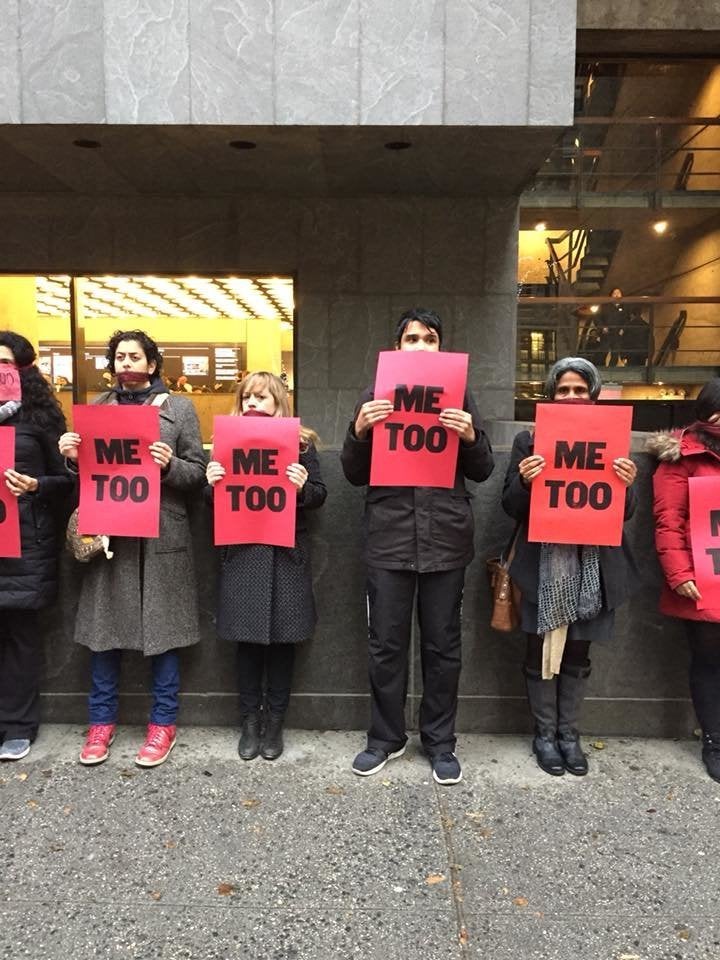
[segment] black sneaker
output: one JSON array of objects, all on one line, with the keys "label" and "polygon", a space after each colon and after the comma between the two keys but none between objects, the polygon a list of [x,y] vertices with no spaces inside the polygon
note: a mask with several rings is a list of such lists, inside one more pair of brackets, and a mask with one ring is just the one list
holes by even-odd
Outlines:
[{"label": "black sneaker", "polygon": [[403,755],[405,751],[405,744],[397,750],[390,753],[378,748],[369,748],[363,751],[356,756],[353,762],[352,771],[361,776],[369,776],[378,772],[385,766],[388,761],[399,757]]},{"label": "black sneaker", "polygon": [[706,733],[703,735],[702,758],[709,776],[720,783],[720,735]]},{"label": "black sneaker", "polygon": [[446,752],[430,757],[433,773],[433,779],[438,783],[442,785],[450,785],[458,783],[462,780],[462,769],[459,761],[455,754],[451,752]]}]

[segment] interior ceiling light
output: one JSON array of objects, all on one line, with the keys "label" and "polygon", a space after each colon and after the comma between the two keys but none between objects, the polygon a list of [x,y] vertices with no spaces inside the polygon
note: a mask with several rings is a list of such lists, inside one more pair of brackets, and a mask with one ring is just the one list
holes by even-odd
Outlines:
[{"label": "interior ceiling light", "polygon": [[594,314],[598,313],[599,309],[599,305],[595,304],[590,306],[590,312]]},{"label": "interior ceiling light", "polygon": [[666,233],[668,228],[669,224],[667,220],[658,220],[653,223],[652,226],[653,231],[658,235],[661,236]]},{"label": "interior ceiling light", "polygon": [[79,138],[72,141],[73,145],[79,148],[86,149],[96,149],[101,148],[102,144],[98,141],[93,139],[83,138]]},{"label": "interior ceiling light", "polygon": [[228,142],[228,146],[233,149],[240,150],[253,150],[257,148],[257,143],[252,141],[239,139],[237,140],[233,140]]},{"label": "interior ceiling light", "polygon": [[412,147],[412,143],[407,141],[392,141],[385,143],[385,149],[392,151],[401,151],[409,149]]},{"label": "interior ceiling light", "polygon": [[547,228],[547,223],[543,221],[535,223],[534,230],[538,232],[545,232]]}]

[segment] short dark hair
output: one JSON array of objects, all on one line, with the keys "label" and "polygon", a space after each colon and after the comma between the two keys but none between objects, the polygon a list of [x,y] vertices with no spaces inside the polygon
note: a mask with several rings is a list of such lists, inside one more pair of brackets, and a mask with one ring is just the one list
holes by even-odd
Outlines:
[{"label": "short dark hair", "polygon": [[137,341],[142,347],[148,363],[155,362],[155,370],[149,379],[154,380],[160,376],[162,368],[163,359],[157,344],[148,334],[141,330],[119,331],[114,332],[108,343],[106,352],[107,368],[110,373],[115,374],[114,361],[119,343],[133,340]]},{"label": "short dark hair", "polygon": [[406,329],[411,322],[416,321],[437,333],[440,344],[442,344],[442,322],[437,312],[421,307],[407,309],[401,316],[395,331],[395,343],[399,344]]}]

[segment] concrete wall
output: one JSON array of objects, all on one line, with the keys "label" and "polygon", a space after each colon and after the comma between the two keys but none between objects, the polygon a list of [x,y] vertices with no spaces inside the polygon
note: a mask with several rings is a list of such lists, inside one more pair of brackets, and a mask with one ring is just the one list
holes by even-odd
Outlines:
[{"label": "concrete wall", "polygon": [[641,30],[645,31],[660,30],[678,31],[689,30],[720,30],[720,18],[716,0],[648,0],[579,0],[577,6],[577,25],[579,29]]},{"label": "concrete wall", "polygon": [[402,4],[379,0],[248,0],[155,0],[140,4],[132,0],[0,0],[0,122],[22,123],[367,124],[564,124],[571,123],[575,13],[574,0],[403,0]]}]

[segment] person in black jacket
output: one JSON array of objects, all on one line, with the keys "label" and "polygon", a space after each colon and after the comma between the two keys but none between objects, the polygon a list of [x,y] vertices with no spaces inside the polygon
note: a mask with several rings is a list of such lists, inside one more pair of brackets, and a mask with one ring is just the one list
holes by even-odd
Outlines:
[{"label": "person in black jacket", "polygon": [[[454,488],[416,487],[369,487],[366,497],[365,518],[369,636],[369,672],[371,691],[371,719],[366,748],[354,760],[352,770],[363,777],[380,771],[388,760],[403,755],[407,739],[404,712],[407,690],[410,630],[416,591],[424,688],[419,719],[421,742],[432,764],[434,780],[445,785],[459,782],[463,774],[455,753],[455,720],[461,660],[461,608],[465,568],[474,555],[472,501],[463,479],[483,481],[491,474],[494,465],[490,445],[481,427],[479,413],[471,395],[466,393],[463,409],[444,409],[438,421],[460,439]],[[345,438],[341,458],[346,479],[357,486],[369,484],[373,429],[387,419],[392,410],[391,401],[376,399],[368,388],[360,398]],[[442,324],[435,311],[416,309],[403,313],[396,330],[396,349],[437,351],[441,348]]]},{"label": "person in black jacket", "polygon": [[[529,703],[535,723],[533,751],[542,770],[554,776],[568,772],[580,776],[588,773],[588,763],[581,747],[577,725],[591,666],[588,656],[590,643],[608,640],[612,632],[615,610],[627,597],[633,562],[624,538],[620,547],[564,545],[527,542],[531,484],[540,476],[546,461],[533,451],[533,435],[526,430],[515,436],[501,499],[505,510],[518,524],[510,576],[521,592],[520,626],[527,636],[524,669]],[[545,386],[545,397],[560,403],[596,401],[602,384],[596,367],[583,358],[564,358],[551,367]],[[638,470],[628,458],[616,458],[612,467],[626,487],[625,521],[633,515],[636,503],[633,485]]]},{"label": "person in black jacket", "polygon": [[73,488],[57,449],[57,439],[65,428],[64,416],[51,389],[35,365],[36,355],[34,348],[24,336],[4,330],[0,334],[0,371],[11,365],[18,368],[22,399],[0,403],[0,429],[15,428],[15,469],[5,470],[5,485],[18,500],[20,522],[21,558],[0,558],[0,737],[0,760],[18,760],[27,755],[39,730],[39,681],[42,664],[42,639],[38,632],[37,611],[53,602],[57,589],[57,518],[52,508]]},{"label": "person in black jacket", "polygon": [[[260,754],[267,760],[277,759],[283,751],[283,725],[290,698],[296,644],[312,637],[316,621],[306,511],[322,507],[328,492],[322,478],[316,448],[317,434],[303,425],[300,434],[299,460],[287,466],[287,476],[297,490],[296,541],[292,548],[260,544],[240,544],[223,547],[218,609],[217,630],[220,637],[237,644],[239,700],[242,725],[238,751],[242,760],[252,760]],[[291,416],[287,388],[279,377],[265,371],[246,374],[237,389],[233,416]],[[207,483],[212,487],[225,476],[225,468],[217,460],[210,460],[206,470]],[[263,699],[263,676],[266,680],[264,719],[261,713]]]}]

